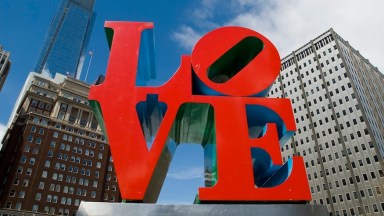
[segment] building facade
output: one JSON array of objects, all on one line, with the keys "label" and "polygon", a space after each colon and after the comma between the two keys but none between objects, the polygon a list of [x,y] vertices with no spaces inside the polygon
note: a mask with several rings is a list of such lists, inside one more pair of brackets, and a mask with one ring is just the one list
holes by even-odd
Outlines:
[{"label": "building facade", "polygon": [[4,137],[0,157],[0,177],[2,181],[0,187],[0,207],[7,210],[26,211],[63,215],[74,215],[81,201],[100,201],[117,202],[121,200],[109,146],[88,104],[87,98],[89,89],[89,85],[78,80],[59,74],[53,79],[37,73],[30,73],[19,98],[16,103],[15,110],[12,115],[8,130]]},{"label": "building facade", "polygon": [[56,14],[51,23],[42,49],[36,65],[34,71],[40,73],[44,72],[42,70],[48,71],[54,75],[55,73],[68,74],[77,79],[80,78],[82,67],[85,59],[87,47],[95,16],[93,9],[95,0],[62,0]]},{"label": "building facade", "polygon": [[306,168],[312,196],[311,204],[325,204],[332,215],[384,215],[384,167],[383,163],[384,153],[384,99],[384,75],[357,51],[346,41],[330,29],[281,60],[281,73],[269,92],[269,97],[286,97],[291,99],[297,126],[297,131],[289,143],[282,146],[283,157],[285,161],[293,155],[303,156]]},{"label": "building facade", "polygon": [[2,88],[8,75],[10,69],[11,63],[9,57],[10,59],[10,53],[4,50],[3,49],[1,45],[0,46],[0,92]]}]

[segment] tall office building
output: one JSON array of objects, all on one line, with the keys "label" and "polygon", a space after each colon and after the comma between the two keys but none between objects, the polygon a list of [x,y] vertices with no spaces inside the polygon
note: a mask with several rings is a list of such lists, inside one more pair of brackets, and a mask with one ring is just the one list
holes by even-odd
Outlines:
[{"label": "tall office building", "polygon": [[34,71],[40,73],[46,70],[53,74],[57,73],[68,74],[79,80],[86,53],[87,46],[92,28],[95,15],[93,11],[95,0],[62,0],[57,12],[51,23],[42,49],[36,65]]},{"label": "tall office building", "polygon": [[3,50],[1,44],[0,47],[0,92],[8,75],[10,69],[11,63],[9,57],[10,57],[10,53]]},{"label": "tall office building", "polygon": [[8,129],[4,137],[0,157],[0,213],[13,214],[18,211],[27,211],[53,214],[74,215],[81,201],[100,201],[117,202],[121,200],[109,147],[93,114],[87,100],[89,85],[73,78],[58,74],[53,79],[43,74],[30,73],[17,101],[11,117]]},{"label": "tall office building", "polygon": [[284,161],[293,155],[299,155],[304,157],[312,198],[311,203],[326,205],[331,215],[384,215],[384,167],[383,163],[384,153],[384,75],[346,41],[331,29],[293,52],[281,60],[281,73],[269,92],[269,97],[286,97],[291,99],[298,130],[289,143],[282,147]]}]

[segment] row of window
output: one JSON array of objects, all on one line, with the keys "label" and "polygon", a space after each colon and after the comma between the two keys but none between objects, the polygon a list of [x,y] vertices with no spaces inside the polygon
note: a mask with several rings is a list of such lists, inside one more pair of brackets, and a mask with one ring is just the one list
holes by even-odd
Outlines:
[{"label": "row of window", "polygon": [[[52,206],[44,206],[42,212],[53,215],[53,214],[64,215],[69,215],[70,211],[69,209],[58,208],[58,210],[56,213],[56,208]],[[17,202],[14,207],[14,209],[19,210],[21,210],[22,206],[22,204],[21,202]],[[34,212],[38,212],[39,210],[39,206],[38,204],[34,204],[31,210]],[[80,204],[80,200],[76,199],[74,201],[74,206],[79,206]],[[6,208],[12,208],[12,202],[7,202],[6,204]],[[77,211],[73,211],[73,215],[75,215]],[[52,200],[54,199],[53,197]],[[57,204],[57,199],[56,202]]]},{"label": "row of window", "polygon": [[[105,141],[105,137],[103,135],[99,135],[95,133],[87,131],[88,130],[79,129],[64,125],[60,123],[55,123],[55,128],[63,130],[77,134],[81,136],[85,136],[89,137],[93,139],[98,139],[102,141]],[[32,121],[36,124],[41,124],[39,125],[47,126],[49,122],[48,120],[39,116],[35,116]],[[63,139],[66,140],[72,141],[72,136],[65,134],[67,135],[63,135]],[[75,138],[75,142],[78,143],[84,144],[84,140],[79,138]],[[31,132],[35,133],[36,129],[36,126],[31,127]],[[56,138],[60,135],[57,131],[55,134],[54,132],[54,137]],[[103,148],[105,147],[101,147],[99,148]],[[93,143],[92,146],[93,148]]]},{"label": "row of window", "polygon": [[52,105],[53,104],[45,103],[45,102],[34,99],[31,99],[31,106],[36,108],[43,109],[47,111],[51,111]]},{"label": "row of window", "polygon": [[[70,142],[74,141],[72,135],[64,134],[63,132],[62,136],[62,140]],[[75,144],[85,145],[85,143],[84,139],[77,137],[75,137]],[[87,141],[86,146],[93,148],[96,148],[96,143],[92,141]],[[58,131],[54,131],[53,136],[53,138],[58,138],[60,133]],[[102,143],[99,144],[99,148],[102,152],[105,148],[105,145]],[[95,134],[94,136],[96,136]],[[94,138],[93,136],[92,138]]]},{"label": "row of window", "polygon": [[91,129],[96,130],[98,125],[95,115],[92,115],[92,119],[90,119],[90,112],[88,112],[84,110],[72,106],[68,112],[68,104],[62,103],[60,105],[60,109],[57,116],[57,119],[62,120],[68,120],[68,123],[73,124],[77,124],[82,127],[87,127],[88,125]]},{"label": "row of window", "polygon": [[[60,130],[69,132],[74,133],[79,135],[84,136],[90,137],[94,139],[98,139],[102,141],[105,141],[105,137],[103,135],[99,135],[95,133],[91,132],[81,129],[75,128],[71,126],[68,126],[64,124],[56,122],[58,123],[55,124],[55,128],[60,129]],[[85,140],[77,138],[75,141],[76,143],[80,143],[79,142],[83,145]]]},{"label": "row of window", "polygon": [[[351,215],[352,216],[358,215],[362,215],[363,213],[362,207],[358,206],[357,209],[357,213],[355,209],[356,208],[350,208],[348,213],[348,211],[344,209],[338,210],[335,211],[335,215],[338,216],[342,215],[345,216]],[[372,204],[372,208],[374,213],[380,212],[379,211],[379,209],[378,204],[374,203],[376,204]],[[324,204],[323,199],[318,199],[320,200],[313,200],[313,203],[316,204]],[[371,213],[368,205],[365,205],[364,207],[365,213]],[[384,211],[384,203],[381,203],[381,210]],[[328,198],[327,199],[327,203],[329,203]],[[330,214],[331,216],[333,215],[332,212]]]},{"label": "row of window", "polygon": [[[54,180],[61,181],[63,180],[64,174],[56,173],[52,173],[52,179]],[[91,170],[82,168],[80,171],[81,175],[87,176],[91,176]],[[42,178],[47,178],[49,172],[44,170],[42,173]],[[100,172],[95,170],[93,178],[99,178],[100,176]],[[73,175],[71,179],[71,183],[76,183],[76,177],[74,176]],[[64,164],[58,164],[59,168],[57,169],[61,169],[61,165],[63,165]],[[65,169],[65,163],[64,165],[64,169]],[[68,177],[70,175],[67,175],[67,179]]]},{"label": "row of window", "polygon": [[[368,181],[369,179],[367,174],[365,173],[362,174],[363,177],[362,177],[364,181]],[[375,172],[371,171],[370,174],[372,179],[376,179],[376,175]],[[355,177],[357,183],[359,183],[361,182],[360,177],[361,176],[357,175]],[[354,183],[354,179],[353,177],[349,177],[349,184],[353,184]],[[347,186],[347,184],[346,179],[342,179],[342,184],[343,186]],[[332,175],[331,174],[328,169],[325,169],[325,172],[326,176]],[[342,165],[339,165],[338,168],[339,172],[342,172],[343,170],[343,169]],[[334,166],[332,169],[331,167],[332,174],[336,174],[336,169]],[[318,178],[317,172],[315,172],[313,173],[314,179],[316,179]],[[381,178],[384,177],[382,170],[381,171],[380,169],[379,174]],[[308,175],[308,180],[312,180],[312,176],[310,172]],[[333,183],[329,182],[329,187],[328,189],[333,189],[332,184]],[[320,171],[320,177],[323,177],[323,173],[324,172]],[[339,187],[338,180],[336,180],[336,187]],[[346,166],[346,170],[349,170],[349,166],[347,164]],[[325,191],[327,188],[324,188]],[[320,191],[320,189],[317,190]]]}]

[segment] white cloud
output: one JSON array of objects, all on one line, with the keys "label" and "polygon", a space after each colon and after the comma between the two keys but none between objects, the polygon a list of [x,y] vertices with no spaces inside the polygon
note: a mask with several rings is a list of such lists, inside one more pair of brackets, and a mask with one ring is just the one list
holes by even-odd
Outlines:
[{"label": "white cloud", "polygon": [[180,180],[191,179],[203,178],[204,172],[203,168],[201,167],[190,167],[183,170],[179,170],[175,172],[167,174],[167,177],[174,179]]},{"label": "white cloud", "polygon": [[178,32],[174,32],[173,34],[173,38],[179,43],[181,47],[187,50],[191,50],[191,49],[200,38],[202,35],[190,27],[188,26],[181,26],[180,31]]},{"label": "white cloud", "polygon": [[[384,26],[383,22],[384,18],[384,14],[382,10],[384,7],[384,1],[380,0],[370,0],[366,1],[350,0],[324,0],[320,1],[310,0],[287,0],[283,1],[279,0],[233,0],[227,5],[217,3],[212,7],[216,9],[208,12],[215,13],[210,16],[206,16],[207,22],[216,22],[219,26],[230,25],[236,25],[250,28],[268,37],[276,46],[280,53],[281,57],[284,57],[309,41],[332,27],[338,34],[346,40],[365,57],[368,59],[384,73],[384,53],[381,48],[384,47]],[[228,14],[225,20],[215,18],[217,11],[222,11],[225,7]],[[200,26],[183,26],[193,32],[202,32],[214,29],[200,29]],[[195,41],[198,39],[189,40],[189,33],[184,30],[174,34],[182,34],[185,41]],[[195,44],[191,42],[183,46],[190,48]],[[203,2],[200,7],[205,7]],[[230,5],[231,9],[226,8]],[[184,41],[177,40],[181,43]]]},{"label": "white cloud", "polygon": [[3,137],[7,129],[6,125],[4,125],[0,123],[0,144],[1,144]]}]

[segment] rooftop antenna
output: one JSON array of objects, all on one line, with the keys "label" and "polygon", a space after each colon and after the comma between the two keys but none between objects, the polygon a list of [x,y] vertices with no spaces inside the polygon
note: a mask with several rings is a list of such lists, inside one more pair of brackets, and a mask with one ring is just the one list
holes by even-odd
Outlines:
[{"label": "rooftop antenna", "polygon": [[88,53],[90,56],[89,64],[88,65],[85,78],[84,81],[85,82],[86,82],[89,70],[92,60],[94,52],[93,51],[89,51]]}]

